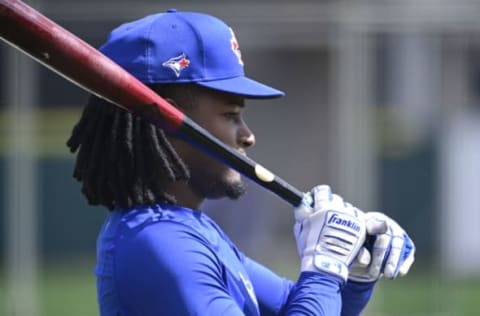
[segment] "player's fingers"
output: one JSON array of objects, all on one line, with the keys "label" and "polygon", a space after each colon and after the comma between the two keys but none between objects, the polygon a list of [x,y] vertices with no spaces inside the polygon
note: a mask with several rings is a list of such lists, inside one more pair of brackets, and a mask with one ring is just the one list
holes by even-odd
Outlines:
[{"label": "player's fingers", "polygon": [[[307,205],[302,203],[299,207],[295,208],[294,213],[295,218],[296,222],[301,222],[306,218],[311,215],[314,211],[310,205]],[[311,197],[311,193],[307,193],[305,194],[309,196],[310,199]]]},{"label": "player's fingers", "polygon": [[319,211],[338,210],[346,211],[347,209],[344,201],[342,197],[336,194],[332,193],[330,186],[326,185],[320,185],[312,188],[312,193],[314,200],[314,206],[315,211]]},{"label": "player's fingers", "polygon": [[414,256],[412,255],[407,258],[398,271],[398,275],[401,276],[403,276],[407,274],[414,261]]},{"label": "player's fingers", "polygon": [[364,247],[362,247],[359,251],[356,257],[356,262],[359,267],[364,268],[368,266],[370,264],[371,260],[371,256],[369,251]]},{"label": "player's fingers", "polygon": [[321,211],[334,210],[338,209],[334,202],[334,195],[331,190],[330,186],[326,185],[320,185],[313,188],[311,192],[313,197],[314,205],[314,211],[317,212]]},{"label": "player's fingers", "polygon": [[415,246],[413,242],[408,236],[409,235],[405,235],[406,244],[404,252],[402,256],[403,264],[402,262],[398,272],[399,276],[403,276],[408,273],[408,272],[414,261],[415,257]]},{"label": "player's fingers", "polygon": [[385,258],[389,255],[390,245],[392,237],[386,234],[382,234],[377,236],[377,237],[372,248],[371,255],[371,261],[369,271],[369,275],[376,278],[380,275]]},{"label": "player's fingers", "polygon": [[296,222],[303,222],[304,219],[308,217],[313,213],[313,209],[307,206],[303,205],[300,206],[294,210],[294,215]]},{"label": "player's fingers", "polygon": [[326,185],[318,185],[312,189],[312,193],[314,200],[314,204],[316,208],[318,208],[325,204],[327,202],[331,201],[332,199],[332,192],[330,186]]},{"label": "player's fingers", "polygon": [[373,218],[368,218],[366,222],[366,230],[368,235],[374,235],[383,234],[387,232],[388,230],[388,224],[386,220],[376,217],[371,217]]},{"label": "player's fingers", "polygon": [[390,253],[385,264],[384,272],[385,278],[392,279],[396,277],[398,272],[402,250],[404,247],[404,238],[397,236],[393,236]]}]

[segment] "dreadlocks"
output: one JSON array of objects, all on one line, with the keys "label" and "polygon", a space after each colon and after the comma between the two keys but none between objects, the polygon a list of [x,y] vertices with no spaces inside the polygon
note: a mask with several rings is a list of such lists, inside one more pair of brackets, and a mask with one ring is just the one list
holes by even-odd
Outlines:
[{"label": "dreadlocks", "polygon": [[[67,143],[72,153],[78,152],[74,169],[73,177],[82,183],[82,192],[90,205],[102,205],[111,210],[115,207],[129,208],[135,205],[143,205],[150,204],[163,200],[174,202],[174,198],[164,191],[164,187],[167,182],[184,181],[189,179],[189,171],[166,137],[163,131],[140,117],[121,109],[106,101],[95,96],[91,96]],[[180,84],[175,87],[164,86],[153,87],[158,93],[175,100],[183,98],[187,95],[192,100],[189,89],[183,89],[190,93],[180,93]],[[187,104],[185,100],[181,100],[183,104]]]}]

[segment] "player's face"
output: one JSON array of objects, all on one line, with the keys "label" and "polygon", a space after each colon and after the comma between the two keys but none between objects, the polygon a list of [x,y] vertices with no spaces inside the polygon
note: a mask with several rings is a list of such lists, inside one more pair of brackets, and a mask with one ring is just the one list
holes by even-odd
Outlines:
[{"label": "player's face", "polygon": [[[243,114],[244,110],[244,99],[240,96],[197,87],[194,94],[195,100],[195,105],[184,110],[187,115],[200,125],[226,144],[244,155],[247,148],[254,145],[255,141],[254,135],[247,126],[244,120]],[[243,194],[245,190],[241,175],[236,171],[226,166],[217,160],[190,146],[190,149],[182,155],[190,170],[191,176],[189,184],[196,194],[205,198],[220,198],[224,197],[237,198]]]}]

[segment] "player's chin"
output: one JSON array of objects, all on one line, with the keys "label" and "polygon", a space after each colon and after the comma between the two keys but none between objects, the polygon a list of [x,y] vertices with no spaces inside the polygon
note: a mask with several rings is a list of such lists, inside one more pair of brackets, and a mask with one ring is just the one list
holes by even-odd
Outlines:
[{"label": "player's chin", "polygon": [[246,187],[241,175],[236,171],[230,169],[222,178],[217,185],[217,189],[214,191],[218,192],[214,198],[221,198],[226,197],[232,199],[237,199],[243,195],[246,191]]},{"label": "player's chin", "polygon": [[231,199],[237,199],[241,197],[246,191],[245,185],[241,178],[239,181],[236,181],[229,184],[226,188],[225,193],[226,197],[227,197]]}]

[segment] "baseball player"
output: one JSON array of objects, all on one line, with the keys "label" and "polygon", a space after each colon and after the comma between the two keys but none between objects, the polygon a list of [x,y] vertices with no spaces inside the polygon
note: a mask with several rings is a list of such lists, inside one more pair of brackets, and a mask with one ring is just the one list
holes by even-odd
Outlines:
[{"label": "baseball player", "polygon": [[[301,261],[299,278],[294,281],[281,277],[242,253],[215,222],[201,210],[203,200],[227,197],[235,200],[245,192],[240,174],[196,149],[181,139],[171,136],[140,118],[92,95],[67,143],[72,153],[77,153],[74,176],[82,185],[82,192],[91,205],[103,205],[110,210],[98,238],[96,267],[98,303],[102,315],[359,315],[366,305],[380,276],[394,278],[407,273],[414,260],[415,247],[406,233],[395,221],[380,213],[364,213],[333,193],[327,185],[316,186],[308,193],[314,203],[303,205],[294,210],[295,218],[294,232]],[[205,14],[170,10],[164,13],[151,15],[115,28],[100,50],[158,93],[223,142],[242,153],[255,144],[255,137],[244,121],[245,100],[281,97],[284,93],[246,77],[238,42],[232,29],[219,19]]]}]

